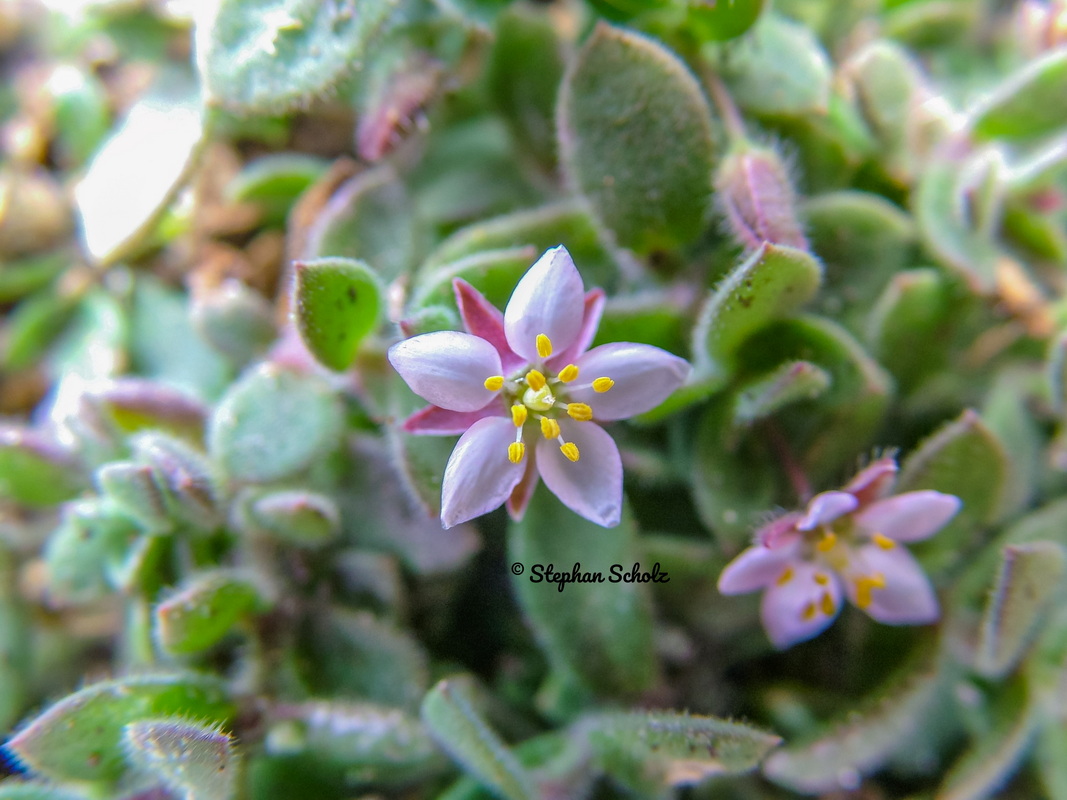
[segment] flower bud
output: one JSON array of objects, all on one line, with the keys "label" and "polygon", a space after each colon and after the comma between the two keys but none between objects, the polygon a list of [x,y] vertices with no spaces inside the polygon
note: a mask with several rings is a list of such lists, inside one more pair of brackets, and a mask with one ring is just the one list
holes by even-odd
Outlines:
[{"label": "flower bud", "polygon": [[808,245],[795,211],[796,200],[794,191],[784,163],[775,150],[740,141],[726,156],[720,166],[715,179],[715,187],[731,233],[746,248],[755,249],[765,242],[807,249]]}]

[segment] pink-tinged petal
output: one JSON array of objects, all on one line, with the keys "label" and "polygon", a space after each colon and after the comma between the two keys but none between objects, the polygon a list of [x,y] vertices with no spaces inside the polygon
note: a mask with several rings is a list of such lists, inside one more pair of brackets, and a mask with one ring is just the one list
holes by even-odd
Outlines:
[{"label": "pink-tinged petal", "polygon": [[488,416],[505,416],[503,405],[494,398],[489,404],[480,410],[468,412],[457,412],[431,405],[414,413],[403,422],[402,429],[414,435],[461,435],[476,422]]},{"label": "pink-tinged petal", "polygon": [[943,527],[959,510],[962,504],[959,498],[935,491],[925,490],[904,493],[877,501],[856,513],[854,517],[861,529],[872,535],[877,533],[899,542],[913,542],[927,539]]},{"label": "pink-tinged petal", "polygon": [[803,517],[797,524],[798,530],[809,531],[833,521],[843,515],[855,510],[860,505],[854,496],[848,493],[839,491],[827,491],[819,494],[812,498]]},{"label": "pink-tinged petal", "polygon": [[507,499],[506,508],[511,518],[516,521],[520,521],[523,517],[526,509],[539,481],[539,475],[536,465],[536,448],[527,447],[526,470],[522,478]]},{"label": "pink-tinged petal", "polygon": [[522,462],[515,464],[508,459],[508,446],[514,441],[515,428],[509,417],[489,417],[476,422],[458,441],[447,463],[442,484],[441,522],[446,529],[479,516],[500,506],[523,477],[526,465]]},{"label": "pink-tinged petal", "polygon": [[566,505],[581,516],[605,527],[613,527],[620,522],[622,499],[622,465],[617,447],[609,434],[592,422],[576,422],[565,419],[559,421],[562,436],[566,442],[574,443],[579,451],[579,460],[573,463],[562,454],[558,441],[539,438],[536,455],[538,470],[547,487]]},{"label": "pink-tinged petal", "polygon": [[504,312],[505,337],[511,349],[528,362],[539,360],[536,344],[537,337],[542,334],[548,336],[556,352],[566,350],[576,339],[583,323],[584,289],[581,277],[566,249],[561,245],[546,251],[518,282]]},{"label": "pink-tinged petal", "polygon": [[796,559],[796,548],[770,549],[762,545],[757,544],[746,549],[727,565],[718,579],[718,590],[725,595],[743,594],[768,587],[783,576]]},{"label": "pink-tinged petal", "polygon": [[755,541],[767,548],[778,549],[797,544],[802,538],[796,529],[797,524],[804,516],[798,512],[789,512],[765,524],[755,535]]},{"label": "pink-tinged petal", "polygon": [[487,405],[495,394],[484,387],[486,378],[503,374],[498,351],[487,341],[469,334],[452,331],[438,331],[417,336],[395,344],[388,350],[388,357],[393,366],[413,391],[432,404],[453,411],[476,411]]},{"label": "pink-tinged petal", "polygon": [[891,490],[895,482],[898,467],[894,458],[888,457],[878,459],[864,468],[853,477],[843,490],[855,496],[861,505],[865,505],[887,495]]},{"label": "pink-tinged petal", "polygon": [[[847,574],[846,590],[850,601],[874,619],[885,624],[898,625],[931,623],[939,619],[939,606],[937,597],[927,577],[916,560],[904,547],[898,546],[886,549],[872,543],[859,549],[850,564]],[[880,588],[870,588],[870,602],[864,605],[857,601],[857,580],[872,577],[885,585]]]},{"label": "pink-tinged petal", "polygon": [[761,620],[771,642],[779,649],[785,649],[799,642],[813,638],[827,628],[839,614],[841,606],[841,588],[837,577],[831,572],[820,569],[810,562],[800,562],[795,564],[789,578],[778,580],[764,592],[761,602]]},{"label": "pink-tinged petal", "polygon": [[568,364],[572,363],[588,349],[595,337],[602,315],[605,303],[605,294],[602,289],[594,288],[585,294],[582,325],[577,336],[570,346],[550,359],[546,363],[551,370],[557,372]]},{"label": "pink-tinged petal", "polygon": [[489,342],[499,353],[504,372],[510,373],[522,366],[525,361],[513,352],[509,346],[505,335],[503,314],[484,297],[480,292],[467,282],[457,278],[453,280],[453,288],[460,315],[467,332]]},{"label": "pink-tinged petal", "polygon": [[[578,381],[566,391],[570,399],[590,405],[595,419],[604,421],[623,419],[651,410],[668,398],[685,380],[691,370],[689,362],[652,345],[629,343],[612,343],[599,346],[579,357],[575,363],[579,369]],[[601,377],[608,377],[615,382],[608,391],[600,393],[592,389],[592,382]]]}]

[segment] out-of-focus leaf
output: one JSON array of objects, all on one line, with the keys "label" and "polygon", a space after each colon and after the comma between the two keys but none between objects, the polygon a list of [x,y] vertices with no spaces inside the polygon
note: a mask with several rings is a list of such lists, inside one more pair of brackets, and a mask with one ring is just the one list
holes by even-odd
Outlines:
[{"label": "out-of-focus leaf", "polygon": [[867,341],[873,354],[893,375],[904,392],[915,389],[923,378],[942,366],[946,357],[946,348],[934,345],[943,341],[950,304],[950,289],[941,273],[931,269],[901,271],[893,277],[872,309],[867,310]]},{"label": "out-of-focus leaf", "polygon": [[601,23],[589,38],[564,79],[560,93],[557,119],[561,159],[569,182],[588,199],[595,214],[619,243],[642,254],[687,243],[696,237],[705,225],[711,198],[710,176],[714,154],[711,112],[698,84],[680,60],[654,41]]},{"label": "out-of-focus leaf", "polygon": [[235,625],[264,603],[261,593],[252,581],[245,576],[223,571],[218,571],[196,576],[189,580],[174,594],[167,597],[156,607],[154,612],[156,641],[166,652],[177,655],[186,655],[200,652],[213,646],[231,631]]},{"label": "out-of-focus leaf", "polygon": [[369,0],[355,4],[330,2],[308,3],[297,0],[275,0],[265,5],[257,0],[222,0],[209,18],[201,19],[197,34],[197,49],[209,103],[247,114],[275,113],[304,107],[310,98],[323,96],[360,67],[369,47],[379,36],[397,4],[395,0]]},{"label": "out-of-focus leaf", "polygon": [[1032,639],[1038,624],[1053,600],[1060,592],[1067,556],[1063,546],[1053,542],[1039,541],[1032,543],[1006,546],[1003,551],[1000,570],[986,606],[976,656],[976,664],[983,673],[993,677],[1002,677],[1012,669],[1025,652]]},{"label": "out-of-focus leaf", "polygon": [[338,400],[319,379],[264,365],[249,372],[229,390],[220,402],[209,424],[209,451],[231,478],[254,483],[266,483],[302,472],[321,459],[337,451],[344,421]]},{"label": "out-of-focus leaf", "polygon": [[229,280],[217,287],[198,293],[194,298],[191,310],[191,320],[206,342],[236,365],[243,366],[265,351],[277,338],[274,310],[269,302],[260,294],[239,281]]},{"label": "out-of-focus leaf", "polygon": [[715,0],[699,0],[688,4],[687,22],[703,41],[725,41],[740,37],[755,25],[768,4],[765,0],[732,0],[726,3],[720,3]]},{"label": "out-of-focus leaf", "polygon": [[73,455],[43,433],[29,428],[0,427],[0,498],[30,506],[50,506],[72,498],[86,485],[86,475]]},{"label": "out-of-focus leaf", "polygon": [[533,800],[538,796],[533,781],[498,736],[479,714],[473,702],[470,681],[462,676],[440,681],[427,695],[422,704],[422,717],[437,743],[467,770],[506,800]]},{"label": "out-of-focus leaf", "polygon": [[298,153],[275,153],[258,158],[248,163],[227,187],[227,195],[235,201],[256,204],[261,210],[266,224],[281,225],[299,196],[326,173],[327,165],[322,159]]},{"label": "out-of-focus leaf", "polygon": [[58,604],[74,604],[95,600],[107,594],[111,588],[107,581],[108,568],[121,562],[128,548],[136,539],[140,532],[135,522],[106,500],[86,500],[66,506],[63,520],[50,536],[44,553],[49,597]]},{"label": "out-of-focus leaf", "polygon": [[205,721],[223,723],[231,718],[233,710],[220,681],[191,673],[170,675],[133,677],[93,684],[55,703],[7,742],[6,747],[22,763],[35,772],[57,781],[104,781],[119,778],[126,769],[122,740],[124,727],[129,722],[154,717],[180,715]]},{"label": "out-of-focus leaf", "polygon": [[327,496],[305,491],[292,490],[265,494],[250,504],[249,513],[255,525],[281,541],[303,547],[318,547],[335,539],[340,530],[340,514],[333,500]]},{"label": "out-of-focus leaf", "polygon": [[749,425],[796,401],[816,398],[828,389],[832,380],[828,372],[814,364],[806,361],[794,361],[785,363],[766,375],[746,383],[735,396],[733,420],[736,425]]},{"label": "out-of-focus leaf", "polygon": [[1027,64],[982,98],[973,112],[973,131],[979,137],[985,139],[1024,139],[1063,131],[1067,126],[1067,112],[1062,101],[1067,92],[1067,47],[1059,47]]}]

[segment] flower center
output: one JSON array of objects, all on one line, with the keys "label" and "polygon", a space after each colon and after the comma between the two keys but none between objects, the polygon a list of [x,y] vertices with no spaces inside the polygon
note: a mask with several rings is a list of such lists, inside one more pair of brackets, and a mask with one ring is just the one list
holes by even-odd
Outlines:
[{"label": "flower center", "polygon": [[[886,579],[883,573],[869,569],[861,555],[857,552],[858,546],[868,543],[859,534],[852,518],[848,515],[806,533],[811,547],[811,559],[852,582],[855,592],[855,603],[861,609],[867,609],[873,603],[873,591],[886,588]],[[868,540],[881,549],[888,551],[897,547],[896,542],[880,533],[875,532]],[[810,619],[815,612],[815,606],[809,611],[806,607],[803,613],[805,619]],[[824,573],[816,573],[816,582],[825,586],[825,580],[820,580]],[[827,605],[824,599],[819,610],[824,610]],[[787,580],[792,577],[791,573],[781,576]]]},{"label": "flower center", "polygon": [[513,463],[519,463],[525,455],[524,430],[528,422],[536,420],[544,437],[558,441],[561,454],[571,462],[577,462],[581,456],[576,443],[564,441],[557,418],[558,412],[562,411],[575,421],[583,422],[593,420],[593,409],[586,403],[567,401],[568,391],[577,388],[592,388],[595,393],[601,394],[610,390],[616,382],[607,376],[596,377],[590,384],[579,386],[568,386],[579,378],[579,368],[574,364],[568,364],[555,374],[543,372],[545,359],[551,357],[553,350],[552,342],[546,334],[539,334],[534,341],[540,364],[532,366],[523,374],[507,379],[503,375],[489,376],[483,384],[489,391],[500,392],[511,410],[512,420],[516,428],[516,440],[508,446],[508,458]]}]

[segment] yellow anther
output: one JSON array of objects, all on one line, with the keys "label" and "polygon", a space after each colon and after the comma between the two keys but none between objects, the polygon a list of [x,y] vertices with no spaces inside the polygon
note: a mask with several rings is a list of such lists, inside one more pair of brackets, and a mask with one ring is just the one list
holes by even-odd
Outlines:
[{"label": "yellow anther", "polygon": [[563,455],[572,462],[578,462],[580,455],[577,446],[571,442],[565,442],[560,448]]},{"label": "yellow anther", "polygon": [[543,435],[546,439],[553,439],[560,436],[560,427],[557,421],[543,416],[540,421],[541,430]]},{"label": "yellow anther", "polygon": [[875,588],[881,589],[886,587],[886,581],[884,575],[878,572],[876,572],[871,575],[869,579],[874,589]]},{"label": "yellow anther", "polygon": [[833,599],[829,593],[830,592],[824,592],[820,599],[820,608],[824,615],[829,616],[833,615],[835,611],[835,605]]},{"label": "yellow anther", "polygon": [[512,442],[508,448],[508,457],[510,462],[516,464],[520,462],[524,456],[525,450],[525,445],[521,442]]},{"label": "yellow anther", "polygon": [[494,392],[500,390],[504,383],[504,376],[492,376],[486,379],[483,384],[486,389]]},{"label": "yellow anther", "polygon": [[511,407],[511,413],[513,422],[516,427],[521,427],[526,422],[528,415],[528,410],[525,405],[517,404]]},{"label": "yellow anther", "polygon": [[540,391],[546,384],[546,380],[543,374],[536,370],[530,370],[525,377],[527,384],[535,391]]},{"label": "yellow anther", "polygon": [[816,543],[816,549],[821,552],[827,552],[833,549],[837,541],[837,537],[834,533],[827,531],[819,542]]},{"label": "yellow anther", "polygon": [[823,587],[829,583],[829,577],[824,573],[815,573],[814,578],[815,582]]},{"label": "yellow anther", "polygon": [[816,610],[815,603],[809,602],[804,607],[801,616],[803,621],[810,621],[815,616]]},{"label": "yellow anther", "polygon": [[782,586],[788,583],[792,578],[794,574],[794,571],[792,567],[786,567],[786,568],[776,581],[777,585]]},{"label": "yellow anther", "polygon": [[574,364],[569,364],[561,370],[558,375],[558,378],[561,382],[566,383],[573,381],[578,377],[579,371],[578,367]]},{"label": "yellow anther", "polygon": [[884,575],[880,573],[875,573],[870,576],[862,576],[855,579],[856,593],[856,603],[859,608],[864,609],[868,608],[872,601],[872,590],[884,588],[886,584]]},{"label": "yellow anther", "polygon": [[536,338],[536,347],[539,357],[543,359],[550,357],[552,355],[553,349],[551,341],[547,335],[543,334],[539,334]]},{"label": "yellow anther", "polygon": [[897,545],[894,541],[880,533],[875,533],[872,538],[872,539],[877,546],[885,550],[891,550]]},{"label": "yellow anther", "polygon": [[600,393],[606,392],[612,388],[615,382],[610,377],[599,377],[593,381],[592,386],[595,392]]},{"label": "yellow anther", "polygon": [[593,413],[591,407],[586,404],[580,403],[569,403],[566,410],[569,416],[576,421],[590,421],[593,417]]}]

